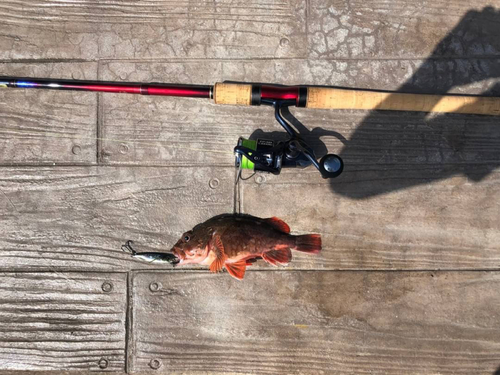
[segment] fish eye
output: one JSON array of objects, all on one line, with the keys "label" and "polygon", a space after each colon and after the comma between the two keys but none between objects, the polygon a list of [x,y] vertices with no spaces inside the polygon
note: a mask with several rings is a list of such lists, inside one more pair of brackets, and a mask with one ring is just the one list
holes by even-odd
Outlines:
[{"label": "fish eye", "polygon": [[190,238],[190,236],[189,235],[185,235],[183,239],[185,243],[186,242],[189,242]]}]

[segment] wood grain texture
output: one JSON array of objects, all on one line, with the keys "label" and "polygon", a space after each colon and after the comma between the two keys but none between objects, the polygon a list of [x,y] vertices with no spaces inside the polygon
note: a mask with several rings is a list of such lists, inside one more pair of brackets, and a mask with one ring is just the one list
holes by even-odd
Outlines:
[{"label": "wood grain texture", "polygon": [[[406,269],[475,268],[490,269],[499,267],[499,240],[498,173],[491,173],[478,183],[460,174],[444,179],[439,169],[416,163],[405,168],[388,165],[372,169],[352,164],[332,186],[314,171],[285,171],[279,176],[266,176],[265,181],[252,179],[243,183],[242,208],[244,212],[264,217],[279,216],[290,224],[294,233],[317,232],[323,234],[324,250],[321,256],[309,256],[296,253],[290,268],[367,269]],[[216,214],[232,211],[233,168],[130,168],[126,167],[50,168],[4,168],[0,188],[2,192],[0,201],[2,234],[1,269],[45,269],[53,267],[72,269],[128,270],[132,268],[159,267],[135,262],[119,249],[128,238],[134,240],[139,248],[160,251],[168,250],[184,231]],[[280,204],[285,200],[294,204]],[[267,267],[261,263],[256,267]]]},{"label": "wood grain texture", "polygon": [[101,274],[93,273],[61,273],[57,272],[33,273],[8,273],[0,273],[0,370],[79,370],[94,371],[102,369],[108,371],[119,371],[125,369],[125,321],[127,282],[126,274],[110,273]]},{"label": "wood grain texture", "polygon": [[[19,164],[50,164],[54,163],[89,164],[94,164],[96,160],[97,93],[61,92],[46,90],[2,89],[0,93],[0,115],[1,119],[0,134],[0,165]],[[72,63],[6,63],[0,64],[0,76],[43,77],[78,79],[97,79],[97,63]]]},{"label": "wood grain texture", "polygon": [[[312,170],[299,172],[285,171],[279,176],[259,176],[242,184],[242,212],[265,217],[278,216],[290,225],[292,232],[301,233],[317,232],[323,236],[323,250],[317,257],[294,252],[294,259],[289,267],[323,269],[498,269],[500,265],[500,190],[498,186],[500,174],[493,172],[477,183],[464,175],[454,175],[452,166],[435,167],[431,164],[411,165],[396,164],[371,167],[348,164],[341,176],[331,182],[322,179],[318,172]],[[446,167],[452,177],[441,179]]]},{"label": "wood grain texture", "polygon": [[[148,62],[133,61],[121,62],[103,62],[100,67],[100,78],[105,80],[157,82],[167,81],[176,76],[179,83],[209,84],[229,79],[236,81],[340,86],[425,93],[500,94],[496,78],[500,76],[499,60],[456,60],[451,65],[449,61],[335,61],[287,60],[271,59],[267,60],[216,61]],[[206,100],[111,94],[101,96],[102,128],[102,162],[107,164],[168,165],[234,165],[232,150],[240,136],[247,137],[258,129],[268,132],[283,131],[276,122],[272,110],[267,107],[238,107],[215,105]],[[320,127],[330,132],[337,131],[347,138],[364,120],[368,112],[359,112],[304,110],[291,109],[310,130]],[[384,117],[367,117],[381,127],[385,122],[398,123],[402,127],[406,120],[416,122],[425,127],[425,119],[406,114],[388,114]],[[496,128],[497,118],[462,117],[440,118],[439,122],[446,122],[447,127],[453,124],[476,121]],[[338,148],[338,142],[326,137],[327,146]],[[318,128],[309,139],[312,143],[317,143]]]},{"label": "wood grain texture", "polygon": [[[134,260],[120,249],[126,240],[134,240],[137,251],[168,251],[182,233],[214,215],[233,211],[234,168],[159,168],[63,167],[11,168],[3,167],[0,182],[0,225],[2,232],[0,239],[0,270],[6,271],[18,269],[41,270],[51,269],[80,270],[127,270],[135,268],[162,268]],[[169,264],[163,268],[172,268]]]},{"label": "wood grain texture", "polygon": [[[137,273],[133,279],[133,338],[131,372],[138,373],[150,369],[151,360],[160,361],[159,373],[197,373],[207,370],[216,373],[288,374],[353,373],[396,374],[492,374],[499,364],[497,355],[500,345],[497,311],[500,303],[499,285],[500,277],[497,272],[444,272],[440,273],[376,272],[248,272],[243,283],[223,274],[217,275],[198,273]],[[158,291],[150,292],[151,282],[160,286]]]},{"label": "wood grain texture", "polygon": [[[26,370],[15,370],[15,374],[10,370],[0,370],[0,375],[55,375],[53,374],[61,375],[88,375],[90,370],[59,370],[55,371],[51,370],[46,371],[44,370],[38,370],[34,371]],[[126,375],[127,373],[123,371],[119,371],[113,370],[113,375]],[[104,370],[100,372],[98,371],[92,371],[91,374],[103,374],[110,373]]]},{"label": "wood grain texture", "polygon": [[92,60],[104,58],[174,58],[185,57],[194,58],[289,57],[306,56],[305,15],[305,1],[300,0],[288,2],[279,0],[246,2],[241,0],[229,2],[183,1],[157,1],[139,2],[130,0],[117,2],[111,0],[83,2],[59,1],[7,0],[0,7],[0,58],[5,59],[81,59]]},{"label": "wood grain texture", "polygon": [[[126,164],[149,165],[153,164],[181,166],[186,165],[219,165],[234,166],[234,155],[233,150],[239,137],[256,128],[256,124],[265,117],[272,119],[272,111],[268,109],[265,113],[258,108],[249,108],[228,110],[229,106],[215,105],[207,99],[172,98],[148,96],[108,95],[102,97],[101,105],[102,113],[102,162],[108,164]],[[203,62],[199,61],[184,61],[176,63],[120,62],[108,62],[101,65],[101,80],[127,80],[151,82],[166,81],[175,76],[178,83],[212,84],[222,80],[223,70],[233,64],[216,61]]]},{"label": "wood grain texture", "polygon": [[432,3],[406,0],[391,1],[371,0],[367,1],[311,0],[308,4],[308,30],[309,56],[313,58],[354,58],[358,59],[369,58],[423,58],[432,55],[436,57],[487,57],[498,56],[500,52],[500,44],[498,40],[500,29],[496,20],[498,16],[498,2],[481,0],[473,3],[450,0],[439,0]]}]

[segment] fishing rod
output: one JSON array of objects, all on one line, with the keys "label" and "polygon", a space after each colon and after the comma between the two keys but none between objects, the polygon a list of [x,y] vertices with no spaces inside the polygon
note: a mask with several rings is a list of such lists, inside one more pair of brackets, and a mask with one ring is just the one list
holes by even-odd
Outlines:
[{"label": "fishing rod", "polygon": [[319,109],[352,109],[460,113],[490,115],[500,115],[500,97],[456,95],[439,95],[417,94],[325,87],[305,86],[284,86],[278,85],[225,82],[212,85],[194,85],[159,83],[114,82],[14,77],[0,77],[0,88],[46,89],[117,93],[211,99],[217,104],[251,106],[266,105],[274,108],[275,118],[288,134],[289,138],[285,142],[266,139],[251,140],[240,137],[234,150],[236,168],[280,174],[282,168],[315,166],[324,178],[335,178],[342,173],[344,165],[342,159],[336,154],[327,154],[318,160],[313,150],[282,115],[282,109],[292,106]]}]

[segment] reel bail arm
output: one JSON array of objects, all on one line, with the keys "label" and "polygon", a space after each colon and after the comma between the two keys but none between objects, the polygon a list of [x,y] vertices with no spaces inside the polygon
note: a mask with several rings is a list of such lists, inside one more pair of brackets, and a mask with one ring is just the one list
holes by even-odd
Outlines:
[{"label": "reel bail arm", "polygon": [[281,168],[306,167],[312,164],[316,167],[321,174],[323,178],[334,178],[340,175],[343,170],[343,162],[341,158],[334,154],[327,154],[318,162],[313,149],[305,141],[294,129],[290,123],[284,118],[281,112],[282,108],[296,105],[296,100],[261,99],[261,104],[272,106],[274,109],[276,119],[289,135],[290,137],[286,142],[277,142],[270,140],[259,139],[255,141],[241,138],[238,140],[238,144],[234,149],[236,160],[236,166],[240,168],[269,172],[277,175],[281,172]]}]

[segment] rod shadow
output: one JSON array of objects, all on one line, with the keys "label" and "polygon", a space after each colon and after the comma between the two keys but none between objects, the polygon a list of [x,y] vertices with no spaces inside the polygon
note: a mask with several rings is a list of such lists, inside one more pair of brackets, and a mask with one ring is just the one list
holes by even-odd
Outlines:
[{"label": "rod shadow", "polygon": [[[345,144],[339,155],[343,158],[345,166],[343,174],[336,179],[331,180],[331,188],[334,192],[356,199],[362,199],[459,175],[463,175],[475,182],[480,181],[500,165],[500,118],[492,116],[453,114],[434,114],[410,112],[375,111],[370,112]],[[491,7],[487,7],[480,11],[469,10],[456,26],[436,47],[431,54],[419,68],[397,91],[401,92],[443,94],[461,86],[498,78],[500,74],[499,54],[500,48],[500,12]],[[500,96],[500,82],[481,94],[487,96]]]}]

